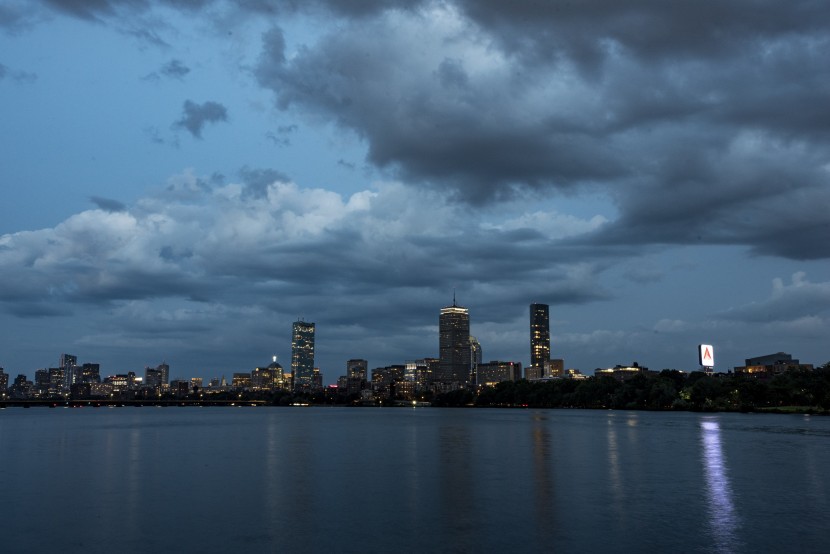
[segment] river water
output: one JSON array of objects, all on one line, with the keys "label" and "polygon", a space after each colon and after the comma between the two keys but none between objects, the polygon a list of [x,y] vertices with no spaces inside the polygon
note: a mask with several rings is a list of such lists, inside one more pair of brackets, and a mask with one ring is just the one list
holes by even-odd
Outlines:
[{"label": "river water", "polygon": [[414,408],[127,408],[0,409],[0,552],[69,552],[618,552],[830,552],[830,418],[789,415],[709,414],[568,410],[505,410]]}]

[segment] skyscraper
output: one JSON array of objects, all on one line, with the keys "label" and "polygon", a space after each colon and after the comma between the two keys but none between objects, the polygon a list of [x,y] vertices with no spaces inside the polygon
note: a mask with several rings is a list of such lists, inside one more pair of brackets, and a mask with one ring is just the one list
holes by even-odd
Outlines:
[{"label": "skyscraper", "polygon": [[468,309],[457,305],[454,297],[452,306],[441,308],[439,319],[439,370],[436,381],[447,383],[458,383],[463,384],[469,381],[471,368],[471,350],[469,316]]},{"label": "skyscraper", "polygon": [[293,323],[292,344],[292,354],[291,369],[294,389],[312,389],[314,378],[314,352],[315,324],[311,322],[306,322],[299,320]]},{"label": "skyscraper", "polygon": [[549,306],[545,304],[532,303],[530,306],[530,367],[539,370],[539,375],[543,376],[543,369],[547,363],[549,363],[551,350],[550,343],[549,318]]},{"label": "skyscraper", "polygon": [[473,336],[470,337],[471,355],[471,371],[470,382],[473,383],[478,384],[477,371],[478,365],[482,363],[482,351],[481,346],[477,339]]}]

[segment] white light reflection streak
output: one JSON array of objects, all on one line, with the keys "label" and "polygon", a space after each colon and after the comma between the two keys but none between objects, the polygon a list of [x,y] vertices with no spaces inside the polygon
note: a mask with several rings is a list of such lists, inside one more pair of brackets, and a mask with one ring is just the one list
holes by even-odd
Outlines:
[{"label": "white light reflection streak", "polygon": [[709,514],[709,522],[715,545],[715,551],[721,553],[730,553],[736,551],[736,531],[738,520],[733,503],[731,486],[726,471],[726,466],[721,446],[719,422],[711,419],[703,419],[700,423],[703,449],[702,453],[707,491]]}]

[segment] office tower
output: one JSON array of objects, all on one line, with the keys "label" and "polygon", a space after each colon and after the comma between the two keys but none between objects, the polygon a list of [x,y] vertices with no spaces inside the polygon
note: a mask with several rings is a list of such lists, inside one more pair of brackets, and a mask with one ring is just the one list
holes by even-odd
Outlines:
[{"label": "office tower", "polygon": [[299,320],[293,323],[292,344],[292,353],[291,370],[294,389],[305,389],[310,390],[313,384],[314,374],[314,352],[315,324],[311,322],[306,322]]},{"label": "office tower", "polygon": [[153,393],[159,394],[162,389],[162,375],[161,371],[155,368],[145,367],[145,378],[144,383],[147,388],[152,389]]},{"label": "office tower", "polygon": [[63,369],[63,377],[64,381],[62,389],[64,393],[68,393],[72,384],[80,381],[80,369],[77,365],[77,356],[65,353],[60,355],[59,364],[59,368]]},{"label": "office tower", "polygon": [[405,362],[405,373],[404,377],[407,382],[415,382],[415,391],[426,390],[430,384],[435,380],[434,376],[438,373],[439,359],[435,358],[425,358]]},{"label": "office tower", "polygon": [[77,365],[77,356],[69,354],[61,354],[59,361],[59,367],[69,367]]},{"label": "office tower", "polygon": [[30,398],[32,394],[33,384],[30,380],[29,382],[24,374],[19,374],[14,380],[12,385],[9,389],[9,393],[12,398]]},{"label": "office tower", "polygon": [[164,362],[155,368],[161,373],[161,382],[162,388],[166,388],[169,383],[169,365]]},{"label": "office tower", "polygon": [[543,374],[543,368],[549,363],[551,350],[550,343],[549,320],[549,306],[546,304],[540,304],[534,303],[530,305],[530,367],[539,371],[540,376],[549,377]]},{"label": "office tower", "polygon": [[48,368],[49,379],[48,396],[54,396],[63,395],[64,391],[68,392],[68,388],[66,388],[65,371],[63,367],[58,368]]},{"label": "office tower", "polygon": [[84,383],[100,383],[100,365],[95,363],[84,363],[81,367],[81,373],[80,381]]},{"label": "office tower", "polygon": [[346,376],[349,378],[357,378],[364,381],[367,380],[368,374],[368,364],[367,360],[361,359],[351,359],[346,362],[347,369]]},{"label": "office tower", "polygon": [[50,373],[48,369],[39,369],[35,371],[34,392],[36,396],[45,398],[49,395],[50,379]]},{"label": "office tower", "polygon": [[0,366],[0,395],[4,396],[8,388],[8,374],[5,373],[3,368]]},{"label": "office tower", "polygon": [[481,346],[476,337],[470,336],[471,356],[471,372],[469,381],[472,383],[477,383],[477,370],[478,366],[482,361],[482,351]]},{"label": "office tower", "polygon": [[469,381],[471,368],[471,354],[469,316],[468,309],[457,305],[454,297],[452,306],[441,308],[439,319],[439,374],[436,380],[440,382],[464,384]]}]

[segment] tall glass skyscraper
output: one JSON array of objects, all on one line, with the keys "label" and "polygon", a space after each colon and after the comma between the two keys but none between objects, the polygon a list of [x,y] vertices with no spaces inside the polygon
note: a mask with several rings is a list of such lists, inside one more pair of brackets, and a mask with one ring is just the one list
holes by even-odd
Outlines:
[{"label": "tall glass skyscraper", "polygon": [[293,323],[292,344],[292,352],[291,371],[294,389],[311,389],[314,383],[314,356],[315,324],[312,322],[306,322],[299,320]]},{"label": "tall glass skyscraper", "polygon": [[530,367],[542,370],[549,361],[551,352],[549,324],[549,306],[545,304],[532,303],[530,306]]},{"label": "tall glass skyscraper", "polygon": [[469,381],[471,369],[471,350],[469,316],[468,309],[457,305],[453,298],[453,305],[441,309],[439,319],[439,373],[436,380],[442,382],[449,383],[453,382],[463,384]]}]

